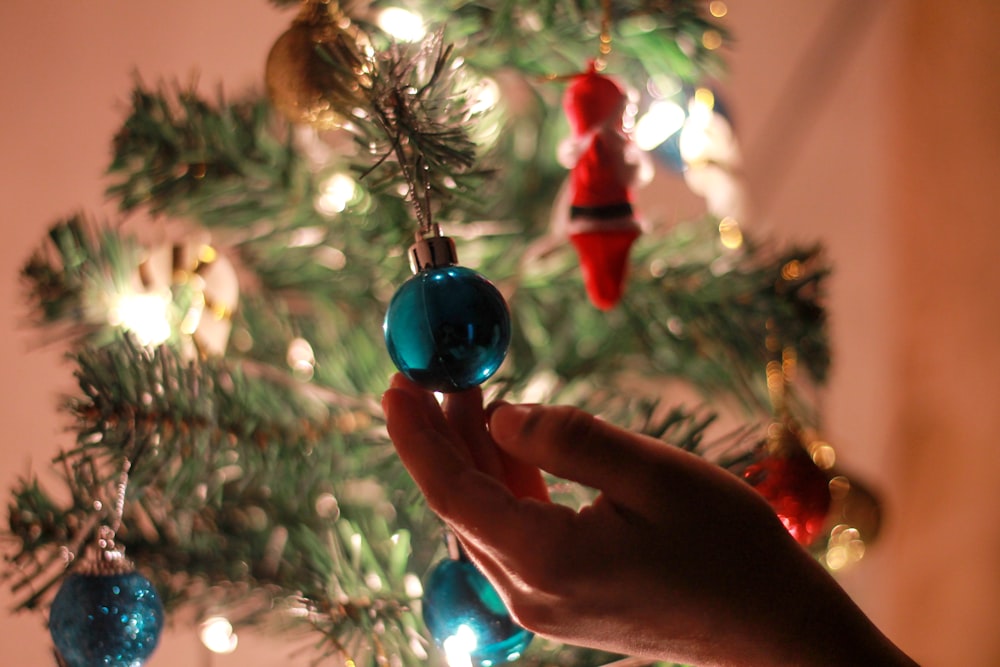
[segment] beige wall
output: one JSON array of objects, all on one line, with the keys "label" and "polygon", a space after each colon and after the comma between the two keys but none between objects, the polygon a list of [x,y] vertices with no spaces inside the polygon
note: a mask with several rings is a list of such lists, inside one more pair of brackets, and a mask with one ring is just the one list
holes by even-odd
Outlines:
[{"label": "beige wall", "polygon": [[[901,645],[929,665],[1000,665],[1000,643],[993,626],[1000,613],[1000,511],[997,391],[1000,357],[996,352],[998,268],[990,207],[1000,202],[995,184],[1000,172],[1000,53],[991,33],[1000,22],[1000,11],[991,0],[953,4],[923,0],[732,0],[728,20],[737,37],[726,94],[745,147],[747,179],[757,203],[753,226],[783,239],[823,240],[836,270],[829,297],[836,358],[831,386],[823,395],[827,432],[845,466],[883,492],[888,514],[885,537],[843,581],[856,598]],[[4,488],[32,467],[40,470],[66,437],[52,407],[70,381],[55,349],[34,350],[36,338],[24,329],[16,275],[22,263],[53,220],[80,209],[101,212],[102,173],[134,68],[151,81],[162,77],[186,79],[196,69],[206,90],[222,80],[231,92],[260,83],[263,58],[289,17],[262,0],[174,0],[168,3],[58,2],[54,0],[5,0],[0,6],[0,185],[5,235],[0,251],[0,364],[5,378],[0,397],[0,484]],[[8,616],[10,596],[0,591],[0,652],[3,664],[51,665],[45,632],[37,615]],[[150,666],[210,664],[191,632],[182,627],[168,635]],[[306,659],[286,660],[284,645],[244,639],[234,656],[214,658],[214,665],[302,664]]]},{"label": "beige wall", "polygon": [[1000,665],[1000,635],[996,630],[1000,597],[1000,452],[1000,349],[1000,265],[997,261],[997,211],[1000,206],[1000,45],[994,32],[1000,20],[1000,4],[986,0],[952,4],[922,0],[913,4],[899,27],[905,51],[891,109],[898,119],[893,132],[891,172],[892,230],[898,249],[894,259],[894,396],[890,414],[901,501],[907,506],[894,547],[900,567],[888,571],[887,594],[896,602],[889,622],[927,664]]}]

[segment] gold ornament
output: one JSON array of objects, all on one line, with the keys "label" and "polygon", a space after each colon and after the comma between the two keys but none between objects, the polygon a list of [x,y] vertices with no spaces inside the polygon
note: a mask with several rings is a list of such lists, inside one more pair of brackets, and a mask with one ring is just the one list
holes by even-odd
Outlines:
[{"label": "gold ornament", "polygon": [[266,62],[265,79],[269,97],[275,108],[294,124],[305,124],[324,131],[342,125],[353,109],[362,102],[359,63],[352,54],[357,47],[360,36],[336,3],[330,0],[307,0],[290,28],[279,37],[271,49]]}]

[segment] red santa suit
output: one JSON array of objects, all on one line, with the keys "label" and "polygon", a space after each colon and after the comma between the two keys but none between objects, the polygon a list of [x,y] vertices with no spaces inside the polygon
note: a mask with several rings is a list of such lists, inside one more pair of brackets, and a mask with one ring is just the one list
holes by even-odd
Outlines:
[{"label": "red santa suit", "polygon": [[603,310],[609,310],[619,302],[624,288],[630,249],[641,231],[633,213],[631,187],[636,179],[639,163],[630,156],[633,145],[623,130],[622,120],[627,98],[619,86],[609,78],[599,74],[592,66],[589,71],[575,78],[564,95],[564,107],[574,135],[560,147],[560,161],[570,169],[571,208],[567,231],[579,257],[585,286],[592,304]]}]

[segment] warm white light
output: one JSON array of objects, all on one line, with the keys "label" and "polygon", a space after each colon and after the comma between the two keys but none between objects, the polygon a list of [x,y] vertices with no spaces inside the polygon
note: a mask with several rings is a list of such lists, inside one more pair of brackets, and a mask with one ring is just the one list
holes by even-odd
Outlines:
[{"label": "warm white light", "polygon": [[725,2],[721,0],[713,0],[709,5],[710,14],[717,18],[723,18],[728,12],[728,8]]},{"label": "warm white light", "polygon": [[723,43],[723,39],[721,33],[714,29],[708,29],[702,35],[702,45],[708,50],[714,50],[720,48]]},{"label": "warm white light", "polygon": [[737,220],[733,217],[727,216],[720,221],[719,226],[720,239],[723,246],[729,249],[737,249],[743,244],[743,236]]},{"label": "warm white light", "polygon": [[701,162],[713,162],[725,165],[736,166],[741,160],[739,148],[732,128],[728,120],[722,115],[714,111],[714,97],[705,89],[707,94],[703,96],[696,95],[689,104],[689,116],[682,129],[679,141],[680,153],[686,164],[691,165]]},{"label": "warm white light", "polygon": [[681,129],[685,120],[685,112],[677,103],[667,100],[656,100],[650,106],[646,114],[639,118],[636,124],[633,136],[636,144],[640,149],[648,151],[654,149],[673,134]]},{"label": "warm white light", "polygon": [[178,327],[179,331],[183,334],[191,336],[197,331],[200,325],[205,308],[204,286],[203,279],[199,276],[194,276],[194,278],[201,282],[198,289],[192,295],[192,301],[187,310]]},{"label": "warm white light", "polygon": [[378,16],[377,23],[380,28],[398,40],[408,42],[418,42],[427,34],[421,17],[415,13],[399,7],[390,7],[383,10]]},{"label": "warm white light", "polygon": [[708,119],[692,115],[685,124],[680,136],[679,146],[681,156],[686,164],[698,163],[707,160],[707,155],[711,147],[711,143],[708,134]]},{"label": "warm white light", "polygon": [[113,326],[119,326],[135,335],[142,346],[154,346],[164,343],[171,336],[171,328],[168,315],[170,302],[169,296],[159,293],[120,294],[111,306],[108,316],[109,323]]},{"label": "warm white light", "polygon": [[352,553],[356,558],[361,556],[360,555],[363,543],[362,536],[358,533],[353,533],[350,537],[349,541]]},{"label": "warm white light", "polygon": [[318,245],[325,239],[327,233],[325,227],[316,226],[311,227],[301,227],[292,231],[288,243],[288,247],[310,247]]},{"label": "warm white light", "polygon": [[483,78],[472,92],[469,108],[470,114],[477,114],[484,113],[495,107],[500,98],[500,88],[495,80],[488,78]]},{"label": "warm white light", "polygon": [[403,579],[405,594],[411,599],[420,599],[423,594],[423,587],[419,577],[412,573],[406,573]]},{"label": "warm white light", "polygon": [[339,271],[345,267],[347,262],[347,257],[345,253],[339,249],[331,246],[323,246],[316,249],[313,256],[317,263],[335,271]]},{"label": "warm white light", "polygon": [[320,187],[320,194],[317,198],[315,206],[320,213],[331,216],[344,211],[347,207],[357,197],[357,188],[355,180],[343,173],[337,173],[328,178]]},{"label": "warm white light", "polygon": [[286,356],[286,361],[296,376],[304,380],[310,380],[313,374],[315,363],[315,358],[313,350],[309,342],[302,338],[297,338],[290,341]]},{"label": "warm white light", "polygon": [[374,572],[370,572],[365,575],[365,582],[369,589],[376,592],[381,590],[383,586],[383,582],[380,576]]},{"label": "warm white light", "polygon": [[229,620],[220,616],[207,618],[201,625],[200,637],[203,644],[211,651],[215,653],[225,654],[232,653],[237,647],[238,639]]},{"label": "warm white light", "polygon": [[475,632],[467,624],[461,624],[453,635],[445,639],[442,645],[449,667],[471,667],[472,663],[471,654],[477,648],[478,642]]}]

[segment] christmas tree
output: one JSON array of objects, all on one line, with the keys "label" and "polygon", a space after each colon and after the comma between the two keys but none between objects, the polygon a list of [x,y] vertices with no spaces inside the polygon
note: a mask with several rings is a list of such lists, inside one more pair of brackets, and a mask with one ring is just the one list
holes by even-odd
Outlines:
[{"label": "christmas tree", "polygon": [[[376,401],[394,367],[381,332],[390,301],[409,277],[408,249],[414,238],[435,244],[440,228],[455,240],[460,261],[493,281],[510,307],[510,351],[485,390],[513,401],[572,402],[620,424],[709,456],[759,487],[795,535],[834,568],[854,558],[877,530],[877,505],[834,469],[815,430],[821,421],[807,389],[823,385],[830,365],[821,287],[827,272],[817,248],[775,247],[746,230],[732,129],[715,87],[726,33],[722,3],[460,3],[414,7],[422,18],[393,25],[387,6],[305,2],[275,42],[257,94],[207,96],[186,85],[135,80],[124,122],[114,136],[108,191],[121,219],[105,220],[84,213],[60,219],[22,270],[37,328],[69,343],[78,388],[66,401],[77,443],[55,459],[65,487],[56,492],[29,475],[16,485],[10,503],[12,583],[23,608],[45,607],[66,579],[65,554],[80,556],[97,537],[119,543],[168,609],[223,610],[234,623],[315,632],[315,656],[359,663],[390,659],[414,664],[439,653],[419,614],[421,579],[445,554],[441,531],[391,452]],[[625,258],[627,282],[593,258],[576,236],[573,214],[631,202],[577,202],[564,184],[576,165],[557,162],[560,143],[593,136],[563,94],[590,75],[618,81],[623,117],[661,178],[682,179],[706,199],[706,215],[694,220],[645,219]],[[614,657],[536,642],[521,660],[596,665]],[[686,407],[664,401],[665,389],[684,385],[692,399]],[[559,486],[562,501],[584,504],[587,490]],[[624,291],[608,298],[601,282]]]}]

